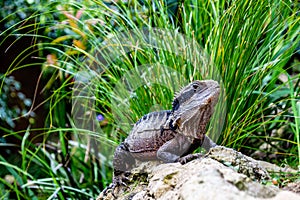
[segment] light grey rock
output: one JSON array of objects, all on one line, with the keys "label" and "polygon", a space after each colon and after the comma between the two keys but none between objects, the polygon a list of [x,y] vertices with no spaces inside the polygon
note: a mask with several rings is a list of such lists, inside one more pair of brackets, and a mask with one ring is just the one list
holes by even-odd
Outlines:
[{"label": "light grey rock", "polygon": [[[225,200],[229,199],[236,200],[286,200],[284,199],[300,200],[300,195],[289,191],[284,191],[272,185],[270,186],[264,185],[260,182],[266,180],[270,177],[266,169],[259,162],[232,149],[221,147],[216,147],[210,151],[207,155],[200,159],[197,159],[183,165],[179,163],[170,163],[164,164],[157,162],[145,162],[139,163],[139,167],[135,168],[129,178],[131,179],[128,183],[128,187],[120,186],[116,188],[114,192],[116,199],[121,200],[173,200]],[[115,199],[109,190],[104,197],[102,193],[97,199]]]}]

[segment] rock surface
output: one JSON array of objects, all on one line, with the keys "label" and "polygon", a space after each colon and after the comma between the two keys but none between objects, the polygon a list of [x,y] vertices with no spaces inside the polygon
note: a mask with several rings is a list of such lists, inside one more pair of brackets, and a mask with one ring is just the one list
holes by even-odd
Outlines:
[{"label": "rock surface", "polygon": [[[283,191],[273,185],[263,185],[262,182],[266,182],[271,179],[267,170],[274,168],[273,164],[266,167],[259,162],[232,149],[219,146],[210,151],[207,155],[200,159],[194,160],[184,165],[177,163],[172,163],[162,164],[158,162],[141,162],[138,167],[132,170],[127,187],[123,186],[116,187],[114,191],[108,190],[106,194],[101,193],[98,199],[139,200],[177,200],[198,200],[241,199],[245,200],[258,199],[262,199],[283,200],[287,199],[300,200],[300,195],[289,191]],[[274,167],[279,171],[282,169]]]}]

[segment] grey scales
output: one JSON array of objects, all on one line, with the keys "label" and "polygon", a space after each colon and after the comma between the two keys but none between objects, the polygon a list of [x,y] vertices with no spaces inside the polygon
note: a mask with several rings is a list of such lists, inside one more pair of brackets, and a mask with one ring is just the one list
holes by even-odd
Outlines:
[{"label": "grey scales", "polygon": [[206,131],[206,127],[210,120],[219,97],[220,89],[218,82],[211,80],[196,80],[181,89],[174,97],[171,110],[166,110],[148,113],[137,121],[126,139],[115,150],[113,162],[114,171],[113,182],[108,188],[114,188],[118,185],[126,185],[126,176],[135,165],[137,159],[142,161],[153,160],[160,160],[166,163],[175,162],[179,162],[183,164],[193,159],[200,157],[200,154],[192,154],[194,150],[201,146],[207,151],[216,145],[209,137],[205,135]]}]

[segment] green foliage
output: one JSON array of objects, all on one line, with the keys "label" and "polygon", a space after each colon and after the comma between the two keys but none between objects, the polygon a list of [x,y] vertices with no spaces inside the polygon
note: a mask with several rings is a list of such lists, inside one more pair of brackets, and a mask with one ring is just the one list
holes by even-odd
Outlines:
[{"label": "green foliage", "polygon": [[19,117],[24,116],[33,117],[34,113],[33,112],[29,112],[29,109],[32,103],[30,99],[26,98],[26,96],[20,91],[21,89],[21,84],[17,81],[12,76],[6,77],[5,76],[0,74],[0,85],[2,85],[0,92],[0,125],[1,127],[5,127],[11,129],[15,127],[15,122]]},{"label": "green foliage", "polygon": [[30,7],[31,4],[36,3],[40,4],[41,3],[46,2],[42,0],[42,1],[26,0],[6,0],[0,2],[0,7],[2,8],[0,11],[0,20],[5,19],[3,23],[5,28],[7,29],[24,20],[30,16],[31,14],[37,10],[35,7]]},{"label": "green foliage", "polygon": [[[26,25],[28,32],[22,33],[23,37],[35,35],[35,45],[39,54],[38,62],[42,63],[43,77],[47,82],[44,89],[48,91],[47,106],[49,114],[43,131],[44,141],[40,144],[35,144],[30,140],[26,140],[33,130],[27,129],[20,148],[22,160],[17,164],[13,164],[1,157],[1,164],[15,180],[9,183],[3,176],[0,180],[5,185],[0,188],[2,194],[26,199],[37,198],[77,198],[81,199],[95,197],[105,185],[111,181],[111,159],[106,153],[128,134],[131,124],[150,111],[170,108],[173,94],[185,80],[208,78],[201,71],[203,66],[195,66],[189,54],[189,47],[179,51],[183,54],[167,51],[168,48],[174,49],[180,43],[174,35],[165,42],[157,42],[158,46],[144,45],[144,30],[152,27],[168,29],[175,33],[183,33],[189,39],[197,41],[203,51],[191,55],[195,58],[206,58],[203,62],[212,67],[214,73],[219,73],[225,93],[224,99],[216,109],[222,111],[225,122],[218,143],[255,155],[257,151],[264,154],[265,159],[277,158],[276,162],[289,164],[293,166],[299,165],[300,150],[299,135],[299,73],[296,69],[300,62],[291,57],[296,55],[300,40],[299,18],[296,3],[287,4],[283,1],[252,1],[248,0],[218,1],[183,1],[171,15],[164,1],[153,1],[157,6],[149,6],[151,1],[140,3],[133,0],[127,3],[117,2],[84,1],[80,2],[51,3],[19,22],[8,31],[14,35],[25,27],[19,26],[28,20],[34,22]],[[93,79],[85,78],[80,74],[83,85],[92,89],[92,95],[83,96],[87,99],[95,104],[86,104],[81,116],[82,123],[79,127],[70,114],[71,103],[74,99],[74,86],[81,70],[93,75]],[[157,78],[166,72],[150,70],[159,63],[165,69],[179,75],[175,80],[165,80],[164,85],[155,84],[147,79],[142,78],[143,72],[151,71],[149,78]],[[82,130],[94,119],[93,112],[105,117],[99,123],[91,125],[102,129]],[[130,43],[126,48],[118,46],[123,41],[116,41],[117,36],[128,40],[139,38],[141,43]],[[6,74],[21,67],[16,61]],[[32,56],[27,51],[19,57]],[[41,169],[42,173],[37,175],[34,169]],[[134,79],[132,74],[141,79]],[[14,136],[19,133],[9,133]],[[124,91],[131,88],[130,92]]]}]

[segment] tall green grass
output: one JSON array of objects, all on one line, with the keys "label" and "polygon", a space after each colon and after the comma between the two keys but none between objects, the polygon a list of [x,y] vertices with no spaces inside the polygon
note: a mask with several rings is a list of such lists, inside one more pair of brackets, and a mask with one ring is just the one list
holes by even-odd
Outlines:
[{"label": "tall green grass", "polygon": [[[208,78],[213,76],[206,76],[201,73],[201,66],[194,66],[190,59],[204,57],[197,63],[210,65],[206,69],[214,69],[225,92],[218,109],[224,122],[221,134],[218,139],[218,143],[244,151],[250,154],[267,144],[270,148],[259,149],[269,154],[280,155],[279,163],[287,163],[295,167],[299,164],[300,151],[299,143],[299,73],[294,73],[294,68],[288,64],[299,43],[300,20],[296,3],[277,0],[271,2],[243,0],[225,1],[206,1],[199,0],[179,2],[178,12],[171,16],[163,1],[155,1],[156,6],[148,6],[152,1],[142,5],[136,2],[124,3],[112,3],[108,6],[100,1],[91,1],[83,3],[52,3],[48,8],[26,19],[35,23],[27,25],[27,32],[16,36],[23,37],[34,36],[39,56],[36,61],[41,63],[45,80],[49,80],[44,88],[50,92],[46,102],[49,114],[45,124],[45,128],[41,130],[44,141],[40,144],[34,144],[26,138],[33,130],[29,128],[25,130],[20,149],[21,160],[18,164],[11,163],[1,156],[1,164],[15,180],[11,183],[1,177],[1,192],[3,196],[26,199],[39,198],[78,198],[82,199],[94,197],[111,181],[111,157],[113,149],[128,133],[131,124],[150,111],[158,109],[170,109],[173,93],[186,83],[194,79]],[[161,42],[158,46],[144,45],[147,41],[144,30],[150,29],[154,27],[184,35],[186,40],[197,41],[203,55],[194,54],[187,56],[190,48],[177,50],[176,44],[181,44],[177,37],[169,37],[169,42]],[[85,103],[80,125],[75,123],[68,108],[74,100],[74,80],[82,80],[83,88],[90,88],[94,92],[81,97]],[[148,83],[135,78],[158,63],[163,67],[158,67],[151,75],[153,77],[173,72],[177,75],[161,84]],[[25,50],[10,67],[6,75],[19,68],[31,66],[19,66],[19,61],[32,54]],[[93,128],[84,130],[95,117],[91,113],[104,115],[104,120],[98,123],[92,123]],[[13,30],[23,31],[22,21],[11,29],[10,36],[17,34]],[[79,71],[86,71],[91,79],[76,79]],[[121,45],[120,34],[132,41],[125,47]],[[6,135],[14,135],[19,137],[20,133],[2,129]],[[280,77],[288,73],[291,77],[288,82],[283,81]],[[284,128],[284,135],[277,135],[278,130]],[[138,87],[128,92],[133,83]],[[145,43],[134,43],[138,38]],[[36,176],[36,170],[41,170],[40,174]],[[122,92],[122,85],[128,90]],[[213,134],[213,127],[208,131]],[[167,51],[168,47],[175,51]],[[161,68],[168,71],[162,73]],[[288,144],[289,149],[283,147]]]}]

